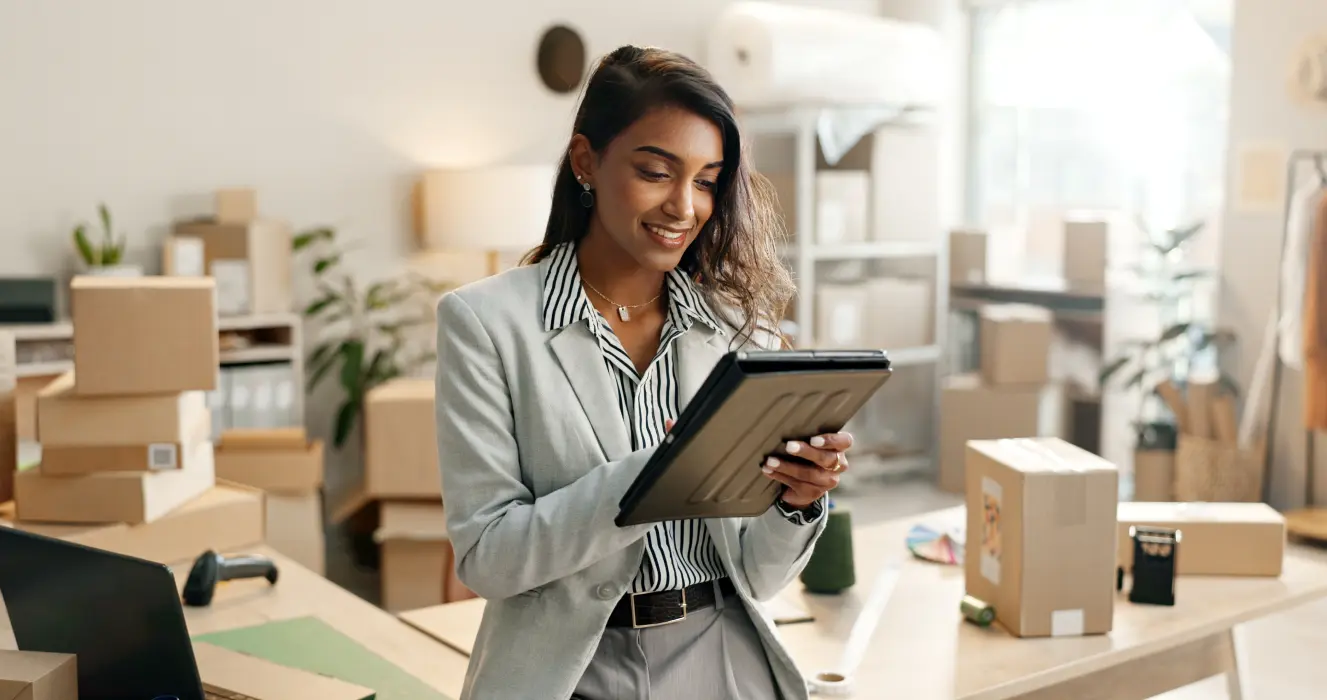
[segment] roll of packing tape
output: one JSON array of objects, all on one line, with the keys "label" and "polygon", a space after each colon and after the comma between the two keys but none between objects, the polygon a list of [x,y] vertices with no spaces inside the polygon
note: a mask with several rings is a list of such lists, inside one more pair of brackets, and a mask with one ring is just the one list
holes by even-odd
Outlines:
[{"label": "roll of packing tape", "polygon": [[826,697],[846,697],[852,693],[852,679],[844,674],[833,672],[820,672],[808,679],[808,688],[811,694]]}]

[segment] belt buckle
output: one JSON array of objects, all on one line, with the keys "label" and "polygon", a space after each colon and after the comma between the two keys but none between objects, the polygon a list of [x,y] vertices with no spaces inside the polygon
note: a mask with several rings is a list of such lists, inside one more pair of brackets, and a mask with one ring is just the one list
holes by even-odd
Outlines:
[{"label": "belt buckle", "polygon": [[681,592],[682,599],[681,604],[682,613],[680,617],[665,621],[647,624],[642,624],[638,623],[637,613],[635,601],[636,597],[640,595],[651,595],[647,593],[635,594],[637,593],[630,594],[630,603],[633,629],[641,629],[662,626],[676,623],[685,620],[687,616],[687,610],[686,589],[682,587]]}]

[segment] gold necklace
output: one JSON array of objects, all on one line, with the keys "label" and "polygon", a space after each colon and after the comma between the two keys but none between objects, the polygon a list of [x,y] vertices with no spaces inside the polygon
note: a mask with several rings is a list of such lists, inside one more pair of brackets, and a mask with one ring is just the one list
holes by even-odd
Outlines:
[{"label": "gold necklace", "polygon": [[582,282],[592,291],[617,309],[617,313],[620,319],[624,322],[628,322],[631,318],[629,309],[639,308],[653,303],[662,296],[662,292],[646,302],[634,305],[622,305],[610,299],[598,290],[586,280],[582,277]]}]

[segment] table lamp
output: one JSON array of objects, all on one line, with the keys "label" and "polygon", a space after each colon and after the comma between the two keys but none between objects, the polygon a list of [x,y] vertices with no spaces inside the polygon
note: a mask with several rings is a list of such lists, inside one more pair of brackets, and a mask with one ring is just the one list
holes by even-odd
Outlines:
[{"label": "table lamp", "polygon": [[487,254],[488,275],[498,273],[503,253],[522,252],[540,243],[547,224],[556,172],[552,166],[508,165],[463,169],[434,170],[425,173],[420,184],[417,226],[421,244],[426,249],[443,252],[477,251]]}]

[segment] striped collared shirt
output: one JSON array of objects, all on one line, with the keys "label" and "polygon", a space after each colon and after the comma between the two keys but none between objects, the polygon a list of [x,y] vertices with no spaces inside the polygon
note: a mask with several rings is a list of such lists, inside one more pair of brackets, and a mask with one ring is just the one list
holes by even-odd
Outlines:
[{"label": "striped collared shirt", "polygon": [[[614,381],[619,411],[629,431],[633,451],[656,446],[665,437],[664,421],[675,420],[679,414],[675,340],[699,321],[723,335],[728,333],[685,273],[675,269],[665,275],[669,306],[656,354],[643,374],[639,373],[608,322],[593,306],[582,287],[574,243],[558,245],[550,254],[543,289],[543,324],[546,331],[559,330],[579,321],[587,323],[598,342],[607,370]],[[639,593],[678,589],[727,575],[702,520],[692,520],[659,522],[647,533],[645,557],[629,592]],[[779,501],[775,505],[783,517],[800,526],[818,522],[825,509],[818,503],[806,510],[794,510]]]},{"label": "striped collared shirt", "polygon": [[[663,441],[665,421],[676,420],[679,411],[675,341],[698,321],[724,334],[724,328],[684,272],[674,270],[667,274],[668,310],[655,356],[643,374],[639,373],[606,319],[593,306],[583,290],[574,244],[561,244],[550,255],[544,285],[543,321],[546,331],[558,330],[578,321],[587,323],[595,336],[616,389],[617,406],[629,430],[633,450],[647,449]],[[659,522],[646,534],[646,551],[639,571],[629,590],[633,593],[672,590],[727,576],[713,543],[701,520]]]}]

